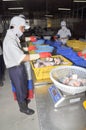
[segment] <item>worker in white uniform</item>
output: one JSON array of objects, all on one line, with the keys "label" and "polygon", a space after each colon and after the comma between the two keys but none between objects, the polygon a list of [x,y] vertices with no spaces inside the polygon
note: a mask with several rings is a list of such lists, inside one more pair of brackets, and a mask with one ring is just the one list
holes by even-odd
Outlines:
[{"label": "worker in white uniform", "polygon": [[64,21],[62,21],[61,24],[61,29],[57,31],[59,32],[56,34],[59,39],[62,43],[64,45],[66,45],[67,41],[71,36],[70,28],[69,30],[66,26],[66,22]]},{"label": "worker in white uniform", "polygon": [[43,56],[43,57],[50,56],[51,56],[51,55],[47,53],[47,55],[41,54],[42,55],[38,54],[24,54],[23,49],[22,51],[21,46],[19,38],[20,37],[22,36],[25,30],[26,24],[26,23],[25,19],[22,18],[18,16],[14,16],[11,20],[10,24],[10,28],[8,29],[5,37],[3,43],[3,51],[4,59],[6,67],[8,70],[11,82],[12,82],[15,87],[16,91],[17,100],[20,110],[20,112],[22,112],[26,114],[30,115],[34,114],[34,110],[33,110],[29,108],[28,109],[27,102],[27,81],[28,79],[26,70],[25,66],[25,62],[32,60],[35,60]]}]

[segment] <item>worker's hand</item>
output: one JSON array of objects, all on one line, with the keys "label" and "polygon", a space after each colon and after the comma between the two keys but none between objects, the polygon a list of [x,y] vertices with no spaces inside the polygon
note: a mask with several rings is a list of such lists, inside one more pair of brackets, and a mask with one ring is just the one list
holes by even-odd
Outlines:
[{"label": "worker's hand", "polygon": [[36,42],[37,40],[35,36],[31,36],[30,39],[31,42]]},{"label": "worker's hand", "polygon": [[40,55],[38,54],[31,54],[29,56],[31,61],[32,60],[36,60],[40,58]]},{"label": "worker's hand", "polygon": [[36,50],[37,49],[36,46],[32,46],[34,45],[28,47],[28,51]]},{"label": "worker's hand", "polygon": [[37,40],[35,36],[31,36],[29,37],[25,37],[25,41],[28,42],[28,41],[35,42]]},{"label": "worker's hand", "polygon": [[82,52],[77,52],[78,56],[82,56],[83,55]]},{"label": "worker's hand", "polygon": [[27,42],[30,41],[30,37],[25,37],[25,41]]},{"label": "worker's hand", "polygon": [[53,36],[53,39],[56,40],[59,38],[57,36]]},{"label": "worker's hand", "polygon": [[39,53],[41,59],[42,58],[51,57],[52,56],[51,53],[47,52],[41,52],[43,53]]},{"label": "worker's hand", "polygon": [[25,51],[28,51],[28,47],[23,47],[24,52]]}]

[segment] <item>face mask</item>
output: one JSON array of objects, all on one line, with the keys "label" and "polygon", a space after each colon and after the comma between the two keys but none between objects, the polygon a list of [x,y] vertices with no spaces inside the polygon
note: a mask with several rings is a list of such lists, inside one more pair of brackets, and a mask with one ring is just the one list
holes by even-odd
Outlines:
[{"label": "face mask", "polygon": [[20,27],[16,27],[14,28],[13,29],[13,33],[19,37],[21,37],[23,35],[23,31],[22,33],[21,30],[18,28]]},{"label": "face mask", "polygon": [[65,30],[67,28],[64,26],[62,26],[62,29]]},{"label": "face mask", "polygon": [[20,31],[22,30],[18,29],[17,34],[18,37],[21,37],[23,34],[24,33]]}]

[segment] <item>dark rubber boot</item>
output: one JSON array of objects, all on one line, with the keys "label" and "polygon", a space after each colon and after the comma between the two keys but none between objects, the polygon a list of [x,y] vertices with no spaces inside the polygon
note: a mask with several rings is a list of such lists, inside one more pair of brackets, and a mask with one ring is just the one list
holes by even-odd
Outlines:
[{"label": "dark rubber boot", "polygon": [[24,113],[28,115],[31,115],[35,113],[35,111],[27,107],[27,106],[26,102],[21,102],[23,103],[17,103],[19,104],[20,112]]},{"label": "dark rubber boot", "polygon": [[30,99],[26,99],[26,103],[28,107],[28,104],[32,101]]}]

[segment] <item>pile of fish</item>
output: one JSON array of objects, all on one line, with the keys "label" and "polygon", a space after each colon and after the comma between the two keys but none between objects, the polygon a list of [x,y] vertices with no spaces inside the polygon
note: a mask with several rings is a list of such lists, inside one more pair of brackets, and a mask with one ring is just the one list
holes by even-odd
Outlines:
[{"label": "pile of fish", "polygon": [[59,80],[61,83],[66,85],[75,87],[86,86],[86,79],[81,78],[76,74],[72,74],[72,75],[64,77],[64,78]]},{"label": "pile of fish", "polygon": [[39,68],[47,66],[53,66],[65,64],[68,64],[68,62],[64,62],[60,57],[56,57],[52,58],[53,57],[49,57],[44,59],[39,59],[35,61],[34,60],[34,64],[33,62],[35,68]]}]

